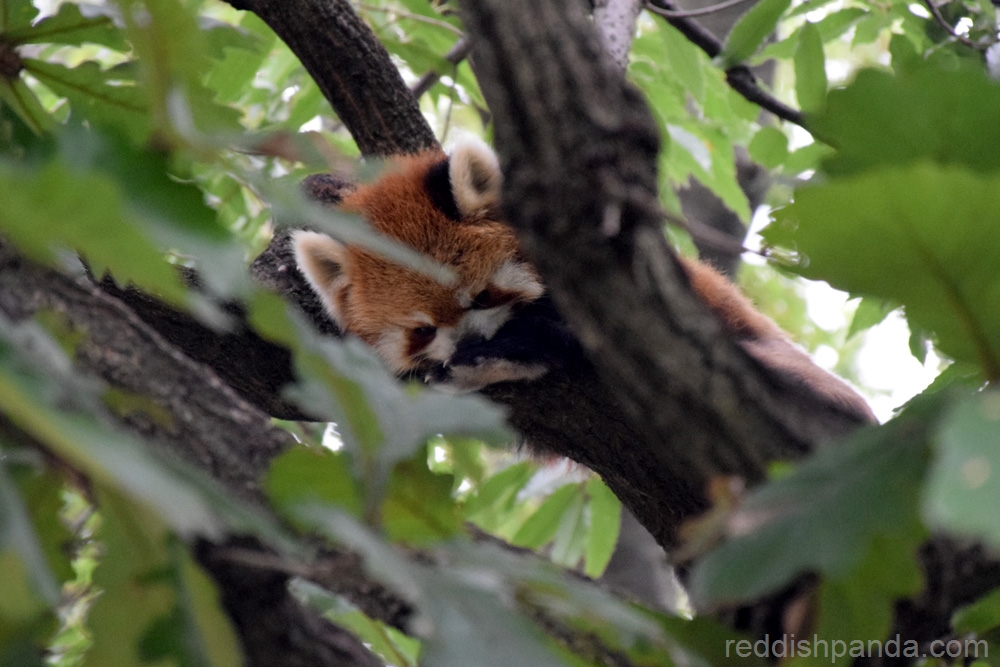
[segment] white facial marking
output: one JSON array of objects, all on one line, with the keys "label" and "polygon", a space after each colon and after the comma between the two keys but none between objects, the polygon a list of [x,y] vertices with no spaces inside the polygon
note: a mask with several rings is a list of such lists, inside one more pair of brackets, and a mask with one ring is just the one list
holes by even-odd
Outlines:
[{"label": "white facial marking", "polygon": [[471,310],[466,313],[461,323],[461,337],[465,335],[479,335],[489,340],[502,325],[510,319],[511,311],[511,304],[506,304],[494,308],[482,310]]},{"label": "white facial marking", "polygon": [[526,264],[522,262],[511,260],[501,265],[494,274],[491,282],[497,287],[505,291],[519,292],[527,302],[543,296],[544,288]]},{"label": "white facial marking", "polygon": [[381,333],[379,337],[373,346],[378,354],[382,357],[394,372],[402,372],[406,370],[408,366],[408,360],[405,354],[407,344],[407,340],[404,331],[397,329],[391,329]]},{"label": "white facial marking", "polygon": [[432,342],[423,350],[423,355],[430,359],[437,361],[444,362],[448,361],[454,353],[456,348],[455,339],[455,328],[451,327],[442,327],[437,329],[437,334]]}]

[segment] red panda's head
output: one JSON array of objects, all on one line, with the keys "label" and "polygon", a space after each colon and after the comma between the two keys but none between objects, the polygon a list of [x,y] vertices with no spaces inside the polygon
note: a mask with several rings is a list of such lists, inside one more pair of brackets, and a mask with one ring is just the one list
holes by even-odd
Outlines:
[{"label": "red panda's head", "polygon": [[451,268],[458,279],[448,287],[425,275],[366,250],[340,243],[324,234],[301,230],[294,233],[292,242],[298,267],[322,300],[329,315],[342,330],[360,337],[375,349],[396,373],[406,373],[449,361],[459,339],[474,336],[489,339],[510,316],[514,306],[540,298],[544,289],[534,269],[521,257],[515,233],[498,218],[501,175],[495,154],[480,141],[466,141],[457,146],[449,157],[437,151],[395,159],[381,177],[346,194],[338,206],[343,211],[361,215],[377,231]]}]

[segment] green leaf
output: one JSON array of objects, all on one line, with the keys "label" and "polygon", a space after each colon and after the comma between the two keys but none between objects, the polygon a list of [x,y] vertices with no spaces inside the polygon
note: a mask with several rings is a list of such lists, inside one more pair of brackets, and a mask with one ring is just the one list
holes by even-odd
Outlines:
[{"label": "green leaf", "polygon": [[34,59],[25,59],[25,69],[57,94],[68,99],[75,113],[91,122],[126,132],[136,144],[146,141],[151,131],[148,104],[143,90],[130,81],[122,81],[116,70],[106,71],[96,62],[85,62],[71,69],[62,65]]},{"label": "green leaf", "polygon": [[882,322],[892,312],[897,309],[899,305],[883,299],[864,297],[860,301],[852,319],[847,335],[848,339],[859,333],[867,330]]},{"label": "green leaf", "polygon": [[749,58],[775,29],[779,19],[791,4],[791,0],[762,0],[748,11],[731,30],[725,41],[722,52],[719,57],[724,69],[740,64]]},{"label": "green leaf", "polygon": [[752,159],[763,166],[771,169],[776,168],[785,162],[789,154],[788,149],[788,136],[778,128],[771,126],[765,126],[755,134],[748,146],[748,150]]},{"label": "green leaf", "polygon": [[590,522],[584,562],[584,572],[593,579],[602,575],[617,545],[621,521],[621,503],[601,480],[597,477],[588,480],[586,490],[590,500],[589,507]]},{"label": "green leaf", "polygon": [[388,664],[398,667],[415,667],[421,642],[392,627],[371,619],[342,597],[331,593],[308,581],[301,579],[293,579],[289,584],[289,590],[305,604],[322,612],[326,618],[354,634],[367,645]]},{"label": "green leaf", "polygon": [[382,526],[391,540],[414,546],[426,546],[450,537],[462,529],[458,510],[451,495],[453,480],[450,475],[435,474],[428,469],[426,452],[420,449],[414,458],[398,463],[395,467],[390,478],[387,496],[382,506]]},{"label": "green leaf", "polygon": [[946,528],[949,532],[973,536],[994,545],[1000,545],[1000,528],[994,520],[1000,510],[1000,392],[988,391],[961,402],[944,418],[934,442],[934,461],[925,491],[924,504],[925,517],[933,527]]},{"label": "green leaf", "polygon": [[0,106],[6,106],[13,110],[22,121],[36,134],[41,135],[55,127],[55,121],[41,103],[36,95],[21,78],[7,79],[0,76]]},{"label": "green leaf", "polygon": [[[0,552],[11,550],[19,556],[30,578],[35,594],[54,610],[60,602],[60,581],[70,577],[71,571],[63,549],[70,536],[62,526],[59,516],[62,486],[54,475],[38,473],[27,466],[13,467],[13,451],[3,446],[0,450]],[[59,577],[55,576],[54,567],[58,567]]]},{"label": "green leaf", "polygon": [[580,486],[575,484],[567,484],[558,489],[550,495],[525,523],[513,538],[512,543],[516,545],[536,550],[554,538],[563,518],[581,492]]},{"label": "green leaf", "polygon": [[0,0],[0,34],[4,34],[28,27],[38,14],[38,10],[34,6],[31,0]]},{"label": "green leaf", "polygon": [[219,608],[214,589],[205,575],[201,573],[157,516],[108,489],[97,488],[97,497],[102,519],[98,535],[103,547],[101,562],[94,574],[94,584],[102,590],[88,616],[88,627],[92,630],[94,643],[84,656],[84,666],[140,665],[151,659],[174,658],[177,664],[210,667],[234,667],[241,664],[239,645],[225,616]]},{"label": "green leaf", "polygon": [[285,549],[296,549],[295,542],[268,516],[229,497],[203,473],[171,459],[157,457],[143,444],[101,422],[97,416],[103,412],[97,392],[101,389],[94,381],[85,382],[73,375],[72,366],[66,356],[43,330],[33,322],[12,327],[0,316],[0,410],[13,424],[93,480],[115,485],[131,497],[157,509],[159,516],[181,535],[218,536],[226,529],[258,535]]},{"label": "green leaf", "polygon": [[6,39],[15,45],[27,44],[50,43],[70,45],[80,45],[86,43],[100,44],[116,51],[128,51],[128,46],[122,32],[115,24],[109,8],[96,4],[80,5],[72,3],[63,3],[55,15],[49,16],[30,26],[26,25],[6,32]]},{"label": "green leaf", "polygon": [[[929,452],[918,436],[934,417],[934,408],[918,406],[882,427],[863,429],[836,447],[823,449],[788,476],[770,482],[748,496],[728,520],[733,537],[703,559],[692,574],[691,594],[698,604],[714,604],[754,599],[776,590],[802,572],[814,571],[841,583],[865,574],[866,569],[888,561],[898,565],[883,586],[897,594],[913,591],[917,547],[925,536],[917,515],[919,492]],[[865,559],[878,543],[882,550],[874,563]],[[754,568],[746,568],[748,561],[756,564]]]},{"label": "green leaf", "polygon": [[951,623],[953,631],[958,635],[976,634],[981,635],[1000,627],[1000,589],[996,589],[970,604],[959,608],[952,614]]},{"label": "green leaf", "polygon": [[360,493],[348,466],[346,455],[317,447],[294,447],[272,461],[265,484],[269,498],[287,513],[298,503],[318,501],[340,507],[358,517],[362,510]]},{"label": "green leaf", "polygon": [[515,504],[518,493],[528,482],[534,473],[532,466],[526,460],[510,466],[495,474],[481,484],[476,493],[466,504],[466,517],[487,531],[494,532],[498,529],[506,514]]},{"label": "green leaf", "polygon": [[832,285],[853,294],[871,296],[902,304],[912,329],[930,332],[940,350],[956,359],[978,364],[986,378],[1000,378],[1000,279],[992,269],[999,260],[1000,226],[983,222],[992,220],[1000,206],[1000,174],[984,175],[959,167],[922,163],[907,167],[885,169],[798,190],[793,204],[775,213],[776,222],[763,232],[767,241],[795,249],[802,260],[796,270],[806,277],[827,280]]},{"label": "green leaf", "polygon": [[806,112],[814,112],[819,110],[824,106],[827,90],[827,81],[823,43],[819,30],[812,23],[806,23],[800,31],[799,40],[794,59],[795,81],[796,96],[801,109]]},{"label": "green leaf", "polygon": [[931,67],[925,67],[915,72],[893,75],[882,71],[866,70],[859,73],[852,84],[843,89],[831,91],[824,112],[810,118],[809,128],[817,137],[838,148],[837,154],[825,163],[825,170],[836,176],[854,174],[889,165],[906,165],[929,160],[940,165],[961,165],[975,171],[990,173],[1000,170],[1000,124],[994,122],[993,110],[1000,107],[1000,84],[989,79],[980,67],[947,72]]},{"label": "green leaf", "polygon": [[121,283],[132,282],[171,301],[180,302],[184,291],[176,272],[131,222],[117,184],[104,175],[73,171],[65,164],[53,162],[35,171],[0,169],[0,197],[4,202],[0,215],[0,228],[24,253],[40,262],[53,262],[58,249],[72,249],[85,255],[98,276],[109,268]]}]

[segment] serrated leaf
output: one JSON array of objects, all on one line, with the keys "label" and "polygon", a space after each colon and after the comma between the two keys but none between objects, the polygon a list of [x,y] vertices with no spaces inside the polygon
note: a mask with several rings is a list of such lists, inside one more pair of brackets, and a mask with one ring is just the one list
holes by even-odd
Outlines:
[{"label": "serrated leaf", "polygon": [[861,299],[855,311],[846,337],[849,339],[855,335],[869,329],[882,322],[892,312],[898,308],[898,304],[882,299],[865,297]]},{"label": "serrated leaf", "polygon": [[991,223],[1000,207],[1000,175],[983,175],[961,167],[922,163],[907,167],[889,168],[798,190],[793,204],[775,213],[776,222],[763,232],[766,240],[795,249],[804,260],[795,270],[807,277],[826,280],[832,285],[854,294],[872,296],[902,304],[912,329],[931,332],[938,347],[953,358],[978,364],[987,379],[1000,377],[1000,279],[992,269],[1000,260],[1000,226]]},{"label": "serrated leaf", "polygon": [[[713,604],[755,599],[774,591],[802,572],[813,571],[840,582],[861,575],[866,556],[877,542],[894,550],[880,555],[897,563],[912,563],[912,568],[901,568],[884,585],[899,594],[913,584],[912,569],[916,567],[916,549],[925,536],[917,517],[919,492],[929,454],[927,446],[918,439],[936,413],[933,407],[913,407],[905,416],[878,428],[863,429],[836,447],[823,449],[796,469],[791,475],[769,482],[747,498],[728,520],[733,537],[703,559],[693,571],[690,590],[696,602]],[[747,561],[758,565],[747,569]]]},{"label": "serrated leaf", "polygon": [[31,0],[0,0],[0,34],[6,33],[24,28],[30,25],[38,13]]},{"label": "serrated leaf", "polygon": [[57,94],[67,98],[75,112],[90,122],[125,131],[137,145],[147,139],[151,130],[148,105],[143,90],[135,85],[122,85],[116,73],[103,70],[99,64],[94,62],[85,62],[72,69],[59,64],[32,59],[26,59],[24,68]]},{"label": "serrated leaf", "polygon": [[970,398],[957,405],[943,420],[934,443],[934,461],[925,491],[924,513],[931,525],[940,528],[946,527],[949,532],[972,536],[1000,546],[1000,530],[995,520],[1000,508],[1000,392],[989,391]]},{"label": "serrated leaf", "polygon": [[116,51],[128,51],[128,46],[120,28],[115,25],[109,8],[101,5],[91,4],[63,3],[55,15],[49,16],[30,26],[24,26],[6,33],[7,40],[16,45],[25,44],[52,43],[70,45],[80,45],[86,43],[100,44]]},{"label": "serrated leaf", "polygon": [[77,172],[58,162],[54,162],[34,171],[0,170],[0,197],[4,202],[0,215],[0,229],[27,255],[40,262],[52,262],[57,249],[71,249],[81,253],[92,263],[96,273],[100,274],[109,268],[121,283],[132,282],[171,301],[181,302],[184,291],[177,274],[145,237],[132,225],[116,183],[102,175]]},{"label": "serrated leaf", "polygon": [[809,128],[817,137],[838,148],[838,152],[824,164],[825,170],[836,176],[854,174],[889,165],[906,165],[930,160],[941,165],[961,165],[975,171],[986,173],[1000,171],[1000,124],[994,122],[993,110],[1000,107],[1000,84],[989,79],[981,68],[963,68],[957,71],[944,71],[926,66],[914,72],[894,75],[881,71],[863,70],[847,88],[831,91],[824,112],[810,118]]},{"label": "serrated leaf", "polygon": [[791,4],[791,0],[762,0],[748,11],[732,29],[726,38],[723,50],[719,57],[724,70],[746,61],[757,50],[764,41],[775,29],[779,19]]},{"label": "serrated leaf", "polygon": [[816,112],[824,106],[827,90],[827,81],[823,43],[819,30],[812,23],[806,23],[799,32],[799,39],[794,58],[795,82],[796,97],[801,108],[804,112]]}]

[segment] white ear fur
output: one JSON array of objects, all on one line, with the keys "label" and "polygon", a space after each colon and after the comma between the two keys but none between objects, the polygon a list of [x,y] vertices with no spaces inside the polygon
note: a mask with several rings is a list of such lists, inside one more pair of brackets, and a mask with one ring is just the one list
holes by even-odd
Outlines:
[{"label": "white ear fur", "polygon": [[344,271],[345,264],[348,260],[348,254],[345,246],[325,234],[304,230],[297,230],[292,233],[291,242],[298,268],[321,299],[328,314],[339,327],[343,328],[343,317],[337,299],[338,292],[348,285],[348,279]]},{"label": "white ear fur", "polygon": [[453,194],[458,210],[463,218],[499,203],[501,194],[502,176],[497,157],[490,147],[477,138],[468,137],[456,144],[450,156],[449,173]]}]

